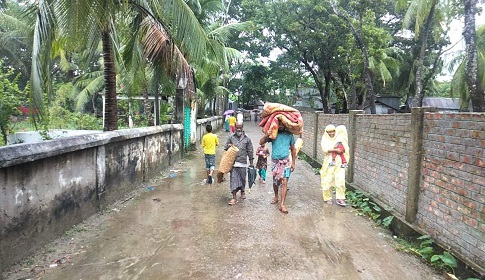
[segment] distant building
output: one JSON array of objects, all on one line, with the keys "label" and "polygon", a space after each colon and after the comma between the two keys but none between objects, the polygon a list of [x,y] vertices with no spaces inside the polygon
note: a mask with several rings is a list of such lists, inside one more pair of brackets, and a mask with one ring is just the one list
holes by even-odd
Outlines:
[{"label": "distant building", "polygon": [[318,90],[319,89],[311,88],[299,88],[296,94],[296,101],[294,105],[293,103],[293,106],[298,107],[302,107],[311,108],[317,110],[323,110],[323,103],[322,103],[320,94]]},{"label": "distant building", "polygon": [[[456,112],[460,111],[461,104],[461,100],[458,98],[433,97],[423,97],[422,107],[433,107],[438,108],[439,113],[440,112]],[[412,104],[413,97],[408,99],[408,104]]]},{"label": "distant building", "polygon": [[[376,114],[388,114],[401,113],[400,106],[400,101],[401,97],[397,96],[377,96],[376,99],[375,104],[376,110]],[[371,110],[370,105],[366,105],[364,109],[364,110],[366,114],[370,114]]]},{"label": "distant building", "polygon": [[264,106],[264,102],[260,100],[259,100],[254,103],[256,104],[253,104],[253,109],[255,109],[262,110]]}]

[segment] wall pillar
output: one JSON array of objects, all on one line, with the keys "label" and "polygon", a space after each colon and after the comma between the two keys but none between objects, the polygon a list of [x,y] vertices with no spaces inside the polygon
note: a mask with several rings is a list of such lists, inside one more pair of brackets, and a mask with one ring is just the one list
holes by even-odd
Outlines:
[{"label": "wall pillar", "polygon": [[348,183],[352,183],[353,182],[354,172],[354,168],[355,162],[354,164],[355,153],[356,135],[357,135],[356,131],[357,123],[357,115],[360,114],[364,114],[364,110],[351,110],[349,113],[349,118],[348,139],[349,143],[348,143],[350,151],[349,150],[349,155],[350,159],[348,161],[348,166],[346,179]]},{"label": "wall pillar", "polygon": [[424,116],[425,111],[430,109],[428,108],[417,107],[411,109],[411,150],[409,156],[408,177],[408,181],[406,197],[406,207],[405,220],[410,223],[414,223],[417,214],[420,189],[421,168],[423,152],[423,138]]},{"label": "wall pillar", "polygon": [[318,143],[318,136],[319,118],[319,113],[317,112],[314,113],[315,123],[315,130],[313,134],[313,146],[312,157],[313,159],[317,159],[317,149],[320,148],[320,143]]}]

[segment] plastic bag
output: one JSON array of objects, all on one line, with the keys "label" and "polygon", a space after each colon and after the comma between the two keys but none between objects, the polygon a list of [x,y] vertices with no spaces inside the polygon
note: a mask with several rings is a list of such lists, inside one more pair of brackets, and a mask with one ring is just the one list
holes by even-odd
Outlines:
[{"label": "plastic bag", "polygon": [[248,174],[248,184],[249,188],[251,188],[255,182],[257,175],[257,169],[253,166],[249,166],[247,170]]}]

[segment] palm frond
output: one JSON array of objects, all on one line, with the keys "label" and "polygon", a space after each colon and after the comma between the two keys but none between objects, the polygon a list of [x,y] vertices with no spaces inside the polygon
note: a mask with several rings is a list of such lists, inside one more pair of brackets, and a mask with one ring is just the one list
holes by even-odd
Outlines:
[{"label": "palm frond", "polygon": [[54,35],[55,25],[54,16],[48,1],[39,1],[38,6],[32,6],[32,10],[36,16],[36,22],[34,28],[32,56],[31,83],[32,87],[31,98],[32,107],[38,109],[37,117],[40,121],[43,117],[43,93],[52,94],[51,86],[46,82],[50,80],[50,51],[51,45]]},{"label": "palm frond", "polygon": [[82,86],[82,90],[77,94],[76,101],[76,110],[81,111],[84,106],[88,101],[91,96],[95,93],[100,92],[103,90],[104,86],[104,77],[105,76],[101,75],[97,77],[96,78],[84,81],[79,81],[77,85],[78,86]]},{"label": "palm frond", "polygon": [[216,28],[208,32],[207,36],[213,40],[215,40],[221,43],[227,43],[228,40],[233,33],[236,32],[248,31],[254,28],[254,24],[251,22],[240,22],[238,23],[233,23],[224,25]]},{"label": "palm frond", "polygon": [[[183,0],[158,0],[158,5],[154,5],[154,14],[159,17],[160,23],[164,23],[163,29],[168,31],[180,51],[187,55],[190,61],[198,62],[209,52],[213,52],[213,51],[205,32],[192,11]],[[170,27],[170,30],[165,29]]]},{"label": "palm frond", "polygon": [[146,28],[142,42],[144,46],[144,53],[146,58],[163,68],[168,75],[180,77],[188,77],[190,72],[192,71],[190,66],[180,50],[173,42],[172,38],[165,30],[161,23],[148,19],[141,24]]}]

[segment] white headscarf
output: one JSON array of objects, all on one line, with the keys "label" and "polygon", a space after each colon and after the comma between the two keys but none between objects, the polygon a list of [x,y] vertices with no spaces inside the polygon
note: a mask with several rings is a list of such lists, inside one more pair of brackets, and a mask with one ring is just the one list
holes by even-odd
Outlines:
[{"label": "white headscarf", "polygon": [[[347,135],[346,137],[347,132],[345,126],[341,125],[338,127],[340,131],[337,131],[335,126],[330,124],[325,127],[325,131],[321,141],[321,146],[324,156],[327,156],[328,150],[333,149],[337,143],[338,142],[342,142],[345,148],[345,150],[344,154],[348,162],[349,158],[349,149],[347,141]],[[334,136],[335,137],[330,137],[330,136],[327,131],[336,131],[336,132]]]}]

